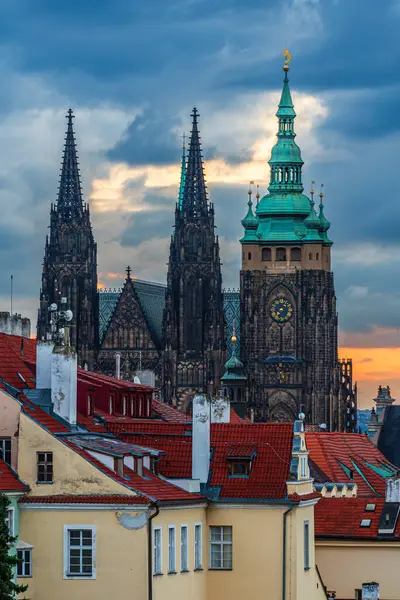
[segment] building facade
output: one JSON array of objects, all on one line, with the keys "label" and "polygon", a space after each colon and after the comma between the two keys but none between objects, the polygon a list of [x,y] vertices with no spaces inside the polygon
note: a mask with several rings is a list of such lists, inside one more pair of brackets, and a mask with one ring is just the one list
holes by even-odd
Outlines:
[{"label": "building facade", "polygon": [[247,401],[257,420],[293,420],[299,412],[305,413],[307,423],[316,425],[324,424],[331,430],[346,429],[346,414],[350,431],[355,424],[355,399],[346,363],[338,363],[338,321],[333,274],[331,270],[331,241],[328,236],[329,223],[324,214],[323,195],[321,190],[318,215],[315,210],[314,189],[310,193],[310,199],[303,193],[301,152],[295,141],[294,121],[296,116],[290,92],[288,76],[289,66],[285,63],[283,89],[277,113],[278,121],[277,143],[273,146],[270,162],[271,173],[268,194],[259,200],[254,215],[250,189],[247,214],[243,220],[241,287],[241,356],[248,379]]},{"label": "building facade", "polygon": [[47,339],[50,329],[51,312],[48,308],[53,304],[59,305],[64,297],[66,304],[73,314],[72,325],[70,329],[71,343],[76,349],[81,364],[94,365],[98,347],[98,330],[97,257],[97,248],[92,231],[89,207],[83,200],[73,124],[73,114],[71,108],[67,114],[67,127],[57,202],[51,205],[50,218],[50,234],[46,238],[37,328],[37,336],[39,340]]}]

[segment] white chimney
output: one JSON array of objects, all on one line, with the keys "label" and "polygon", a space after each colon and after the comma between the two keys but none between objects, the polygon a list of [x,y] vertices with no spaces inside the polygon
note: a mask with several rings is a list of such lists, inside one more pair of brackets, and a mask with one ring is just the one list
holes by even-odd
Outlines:
[{"label": "white chimney", "polygon": [[36,348],[36,389],[51,389],[51,362],[54,343],[50,341],[38,341]]},{"label": "white chimney", "polygon": [[120,379],[121,378],[120,373],[121,355],[118,352],[115,356],[116,362],[116,379]]},{"label": "white chimney", "polygon": [[400,503],[400,478],[394,479],[396,478],[388,478],[386,481],[386,502],[391,503]]},{"label": "white chimney", "polygon": [[228,398],[223,397],[220,397],[212,399],[211,404],[211,423],[230,423],[230,402]]},{"label": "white chimney", "polygon": [[202,483],[207,483],[209,474],[210,456],[210,403],[206,396],[198,393],[193,399],[192,406],[192,479],[198,479]]},{"label": "white chimney", "polygon": [[51,359],[51,398],[54,412],[59,416],[71,424],[76,424],[77,402],[77,357],[76,353],[72,348],[65,346],[58,346],[54,348]]}]

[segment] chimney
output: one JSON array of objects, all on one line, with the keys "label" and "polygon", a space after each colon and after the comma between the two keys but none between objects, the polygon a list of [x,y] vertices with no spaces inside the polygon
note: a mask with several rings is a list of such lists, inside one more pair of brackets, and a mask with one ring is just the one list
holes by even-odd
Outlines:
[{"label": "chimney", "polygon": [[52,352],[51,363],[51,398],[54,412],[59,416],[71,424],[76,424],[77,400],[77,356],[75,351],[69,346],[62,346],[57,345]]},{"label": "chimney", "polygon": [[217,398],[212,399],[211,406],[211,423],[230,423],[230,402],[228,398],[222,396],[222,393],[221,396]]},{"label": "chimney", "polygon": [[51,387],[51,362],[54,343],[50,341],[38,341],[36,347],[36,389],[44,390],[45,389],[49,390]]},{"label": "chimney", "polygon": [[207,397],[202,394],[196,394],[192,403],[192,479],[200,480],[200,484],[207,484],[209,474],[210,458],[210,403]]},{"label": "chimney", "polygon": [[370,582],[372,583],[363,583],[362,586],[362,600],[379,600],[380,597],[379,584],[375,582]]},{"label": "chimney", "polygon": [[388,478],[386,481],[386,502],[391,503],[400,503],[400,478],[394,479],[396,478]]},{"label": "chimney", "polygon": [[116,363],[116,379],[120,379],[120,369],[121,357],[120,353],[118,353],[115,355]]}]

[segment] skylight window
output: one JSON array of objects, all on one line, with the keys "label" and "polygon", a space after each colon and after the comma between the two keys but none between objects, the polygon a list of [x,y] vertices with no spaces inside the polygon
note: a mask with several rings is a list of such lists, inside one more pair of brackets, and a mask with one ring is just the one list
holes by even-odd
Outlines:
[{"label": "skylight window", "polygon": [[371,523],[371,519],[362,519],[360,525],[360,527],[370,527]]},{"label": "skylight window", "polygon": [[375,512],[376,508],[376,504],[372,503],[368,503],[366,506],[365,511],[368,512]]}]

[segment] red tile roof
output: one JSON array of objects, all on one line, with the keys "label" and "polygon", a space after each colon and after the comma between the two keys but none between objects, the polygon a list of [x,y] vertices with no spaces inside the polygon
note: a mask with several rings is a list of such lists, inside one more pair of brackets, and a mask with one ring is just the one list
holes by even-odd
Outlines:
[{"label": "red tile roof", "polygon": [[[284,498],[286,494],[286,482],[289,476],[293,435],[293,423],[261,423],[255,424],[242,422],[241,424],[211,424],[211,445],[212,453],[210,486],[220,489],[219,498],[267,499],[272,498]],[[162,457],[159,463],[160,472],[165,476],[171,478],[191,478],[192,437],[188,433],[192,428],[169,423],[159,424],[149,421],[141,427],[137,424],[129,426],[130,432],[114,425],[113,432],[125,441],[166,451],[166,456]],[[243,447],[247,451],[255,449],[255,455],[252,461],[250,476],[245,478],[229,477],[227,458],[232,446]]]},{"label": "red tile roof", "polygon": [[98,504],[125,504],[129,505],[144,504],[148,504],[148,500],[142,496],[126,495],[78,495],[64,494],[66,495],[42,496],[24,496],[20,501],[21,503],[36,504],[44,503],[47,504]]},{"label": "red tile roof", "polygon": [[29,486],[20,481],[16,472],[6,463],[0,458],[0,492],[26,492],[29,490]]},{"label": "red tile roof", "polygon": [[[383,465],[392,466],[382,454],[365,435],[360,434],[333,432],[335,433],[321,432],[316,433],[307,432],[305,437],[311,460],[328,476],[331,482],[342,483],[356,483],[358,488],[357,495],[366,497],[373,494],[385,496],[385,477],[371,469],[367,463],[381,469]],[[346,472],[346,468],[352,470],[352,477]]]},{"label": "red tile roof", "polygon": [[163,421],[175,423],[185,423],[192,419],[191,417],[171,406],[165,403],[161,402],[157,400],[153,400],[152,405],[152,409],[153,413],[162,419]]},{"label": "red tile roof", "polygon": [[144,477],[140,476],[124,465],[124,476],[122,477],[112,470],[99,460],[95,458],[85,450],[72,442],[66,438],[62,438],[63,442],[105,474],[119,483],[144,497],[154,501],[167,502],[165,501],[188,502],[186,503],[204,501],[204,497],[200,495],[190,493],[158,477],[147,469],[143,468]]},{"label": "red tile roof", "polygon": [[[362,539],[378,537],[378,528],[380,516],[385,502],[385,498],[373,497],[359,497],[357,498],[322,498],[315,507],[315,534],[317,538],[326,538],[349,539],[361,538]],[[400,520],[399,518],[394,534],[389,537],[389,539],[400,539]],[[376,508],[374,512],[366,511],[366,507],[368,503],[375,504]],[[369,527],[361,527],[361,521],[364,519],[370,519],[371,523]],[[388,535],[383,538],[388,539]]]}]

